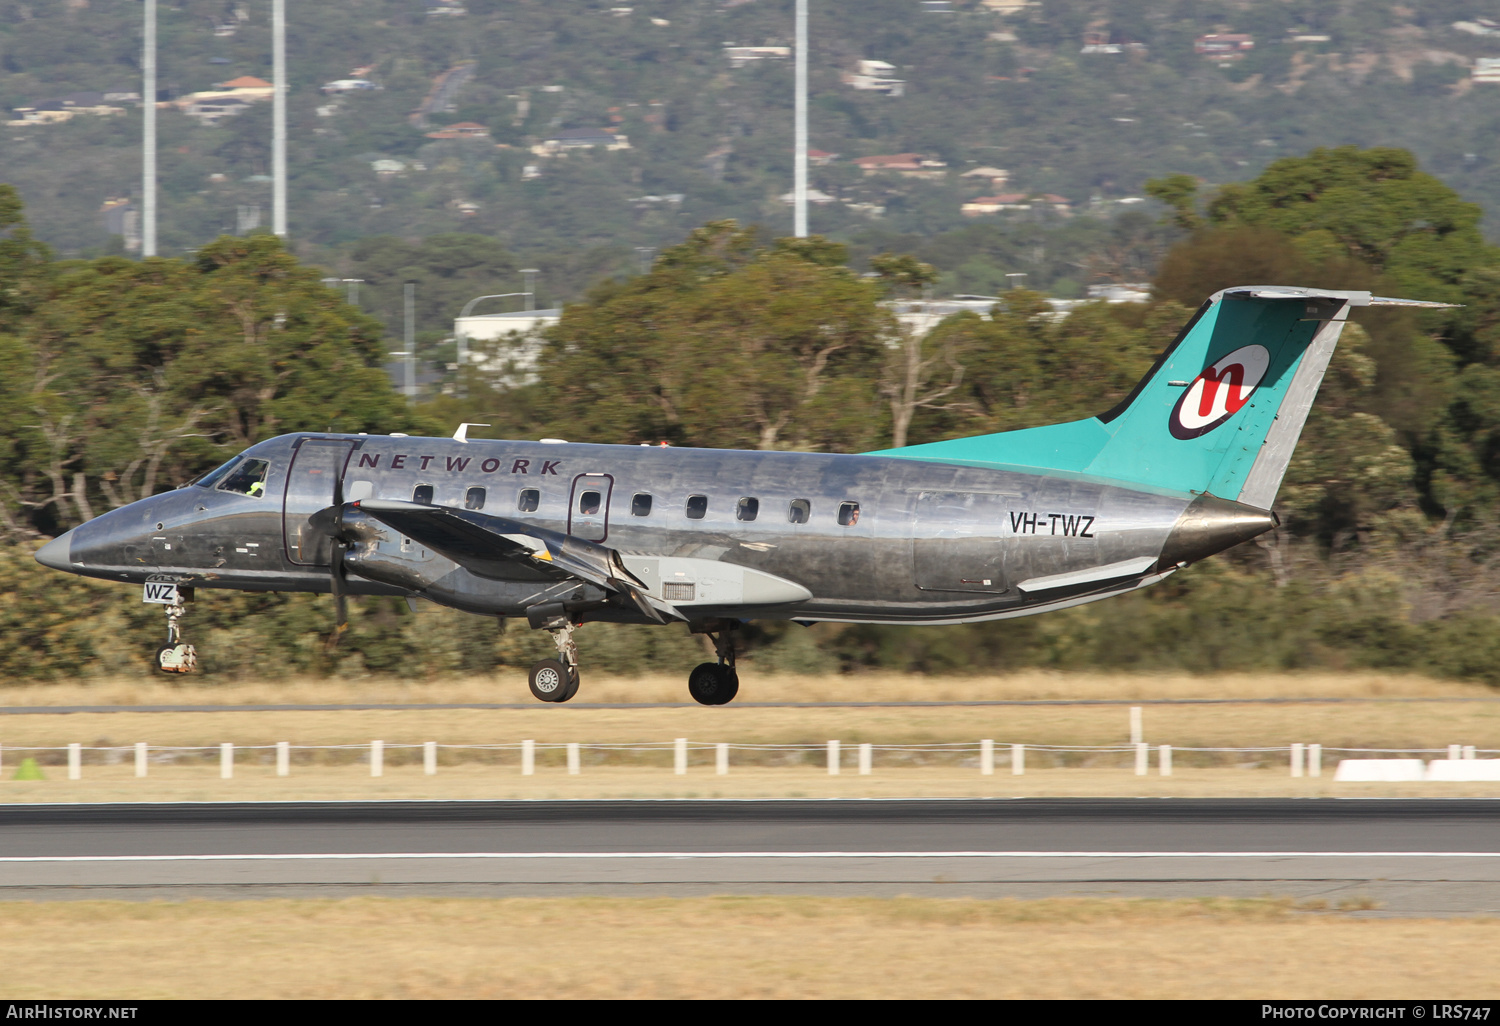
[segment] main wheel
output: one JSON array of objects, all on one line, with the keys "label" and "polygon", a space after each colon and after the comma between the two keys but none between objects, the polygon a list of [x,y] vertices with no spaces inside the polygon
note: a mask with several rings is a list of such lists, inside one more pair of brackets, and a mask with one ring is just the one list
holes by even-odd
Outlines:
[{"label": "main wheel", "polygon": [[528,683],[533,696],[541,701],[552,703],[566,701],[571,695],[569,690],[570,684],[576,691],[576,681],[570,681],[568,671],[559,660],[547,659],[536,662],[530,669]]},{"label": "main wheel", "polygon": [[575,666],[568,675],[568,684],[562,696],[555,699],[558,703],[566,702],[577,695],[580,685],[580,675],[578,670]]},{"label": "main wheel", "polygon": [[694,700],[705,705],[725,705],[734,698],[738,690],[738,679],[736,671],[732,667],[722,666],[716,663],[702,663],[689,674],[689,691]]}]

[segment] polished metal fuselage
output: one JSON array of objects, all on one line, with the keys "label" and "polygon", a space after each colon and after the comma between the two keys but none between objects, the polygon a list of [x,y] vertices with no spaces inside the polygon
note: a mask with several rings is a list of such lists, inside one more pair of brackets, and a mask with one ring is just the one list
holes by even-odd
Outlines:
[{"label": "polished metal fuselage", "polygon": [[[871,456],[357,435],[287,435],[258,444],[244,454],[270,462],[263,495],[251,496],[191,485],[137,502],[93,519],[61,539],[69,572],[125,582],[167,579],[195,587],[275,591],[329,591],[328,552],[303,532],[308,518],[335,498],[413,500],[462,508],[483,488],[483,513],[601,543],[639,566],[687,567],[685,583],[710,563],[757,572],[807,595],[794,601],[684,602],[688,618],[724,617],[919,623],[957,622],[1023,615],[1132,590],[1272,525],[1268,516],[1241,518],[1239,531],[1217,533],[1198,496],[1059,474]],[[351,593],[414,595],[477,613],[517,617],[544,600],[587,611],[581,619],[640,620],[634,608],[604,603],[593,585],[556,582],[520,564],[514,573],[480,575],[372,520],[345,559]],[[341,487],[298,479],[288,490],[289,472],[305,446],[340,455]],[[1208,532],[1186,548],[1171,542],[1194,509]],[[693,496],[707,500],[700,519],[687,515]],[[758,500],[754,520],[743,519],[741,499]],[[600,495],[599,512],[587,513],[586,491]],[[794,504],[808,508],[806,522],[794,522]],[[642,516],[638,495],[650,495],[650,513]]]}]

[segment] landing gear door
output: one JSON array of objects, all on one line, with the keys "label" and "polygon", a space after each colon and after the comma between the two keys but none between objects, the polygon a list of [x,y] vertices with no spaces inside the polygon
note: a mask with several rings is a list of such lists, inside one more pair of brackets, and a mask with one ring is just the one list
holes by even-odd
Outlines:
[{"label": "landing gear door", "polygon": [[613,483],[613,476],[601,473],[587,473],[576,476],[573,481],[569,507],[568,534],[584,540],[599,542],[606,540],[608,533],[608,516]]},{"label": "landing gear door", "polygon": [[308,527],[309,516],[334,503],[336,484],[343,474],[354,447],[353,441],[307,438],[298,443],[287,475],[283,503],[284,538],[287,557],[294,565],[328,566],[331,558],[331,540]]}]

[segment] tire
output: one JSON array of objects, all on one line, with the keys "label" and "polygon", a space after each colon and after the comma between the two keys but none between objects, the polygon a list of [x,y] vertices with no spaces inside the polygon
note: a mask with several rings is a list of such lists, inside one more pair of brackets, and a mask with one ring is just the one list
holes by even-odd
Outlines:
[{"label": "tire", "polygon": [[528,680],[529,687],[534,697],[543,702],[554,703],[564,701],[571,696],[568,691],[570,680],[566,669],[560,661],[552,659],[538,661],[530,669]]},{"label": "tire", "polygon": [[577,695],[580,685],[580,675],[576,667],[575,667],[569,676],[568,684],[562,696],[554,700],[559,703],[567,702]]},{"label": "tire", "polygon": [[725,705],[734,698],[738,690],[738,678],[735,669],[714,663],[703,663],[694,668],[689,677],[689,691],[694,700],[704,705]]}]

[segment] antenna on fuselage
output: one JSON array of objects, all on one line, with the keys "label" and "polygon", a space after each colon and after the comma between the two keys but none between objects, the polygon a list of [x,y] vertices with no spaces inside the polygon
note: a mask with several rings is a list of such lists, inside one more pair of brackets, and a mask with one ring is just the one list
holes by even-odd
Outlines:
[{"label": "antenna on fuselage", "polygon": [[492,426],[489,424],[483,424],[475,422],[464,422],[459,425],[452,438],[457,441],[467,443],[467,429],[472,426],[485,427]]}]

